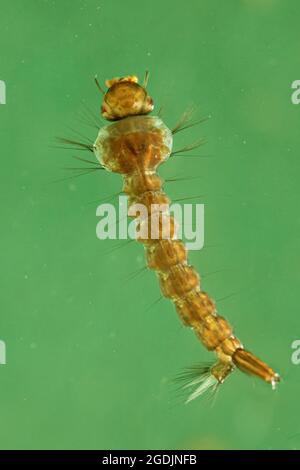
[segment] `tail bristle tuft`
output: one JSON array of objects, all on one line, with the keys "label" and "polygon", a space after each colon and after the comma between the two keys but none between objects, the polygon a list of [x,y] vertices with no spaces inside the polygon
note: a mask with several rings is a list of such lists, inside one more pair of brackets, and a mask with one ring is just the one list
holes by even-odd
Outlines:
[{"label": "tail bristle tuft", "polygon": [[181,388],[184,390],[192,388],[194,390],[189,395],[185,402],[186,404],[195,399],[203,394],[208,391],[216,391],[217,387],[220,383],[217,378],[213,375],[211,371],[213,364],[202,364],[192,367],[190,367],[185,370],[181,374],[177,376],[176,380],[183,383]]}]

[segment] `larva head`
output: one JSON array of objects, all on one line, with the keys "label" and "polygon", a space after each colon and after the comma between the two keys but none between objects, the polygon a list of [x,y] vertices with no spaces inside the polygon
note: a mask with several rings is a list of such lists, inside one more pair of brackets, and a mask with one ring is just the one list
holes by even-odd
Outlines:
[{"label": "larva head", "polygon": [[108,89],[104,96],[101,111],[103,117],[108,120],[112,121],[135,115],[144,115],[150,113],[153,109],[153,100],[148,94],[146,88],[138,84],[138,80],[136,76],[128,76],[121,78],[114,78],[105,82]]}]

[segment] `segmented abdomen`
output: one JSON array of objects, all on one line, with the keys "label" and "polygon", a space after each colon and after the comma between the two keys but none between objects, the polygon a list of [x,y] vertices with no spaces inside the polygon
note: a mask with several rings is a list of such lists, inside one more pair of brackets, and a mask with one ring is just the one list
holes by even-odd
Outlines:
[{"label": "segmented abdomen", "polygon": [[[227,321],[217,314],[214,302],[207,294],[200,289],[200,277],[193,267],[188,264],[187,251],[182,241],[175,239],[176,222],[169,212],[170,201],[162,188],[163,182],[156,172],[158,166],[168,158],[171,153],[172,145],[172,136],[171,132],[158,117],[142,116],[136,116],[123,119],[101,129],[95,144],[97,158],[107,170],[122,174],[124,179],[123,190],[129,197],[129,214],[137,204],[142,204],[147,210],[147,217],[139,216],[140,226],[139,231],[148,234],[139,236],[139,240],[144,244],[146,253],[147,265],[157,273],[162,294],[173,301],[177,311],[184,324],[192,328],[208,350],[215,350],[225,368],[218,368],[218,379],[222,380],[224,374],[231,370],[232,356],[237,349],[242,347],[240,342],[232,335],[232,329]],[[155,215],[159,221],[156,239],[151,232]],[[160,212],[155,205],[164,205],[164,209]]]}]

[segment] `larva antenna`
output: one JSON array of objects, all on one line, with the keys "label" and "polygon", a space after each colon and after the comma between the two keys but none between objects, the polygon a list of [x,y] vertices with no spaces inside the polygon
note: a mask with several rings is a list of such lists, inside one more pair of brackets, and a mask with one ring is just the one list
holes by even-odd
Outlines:
[{"label": "larva antenna", "polygon": [[97,87],[102,94],[105,95],[105,92],[101,86],[98,80],[97,75],[95,75],[94,80],[96,84]]},{"label": "larva antenna", "polygon": [[151,73],[147,70],[146,69],[143,83],[143,88],[147,88],[148,83],[150,74]]}]

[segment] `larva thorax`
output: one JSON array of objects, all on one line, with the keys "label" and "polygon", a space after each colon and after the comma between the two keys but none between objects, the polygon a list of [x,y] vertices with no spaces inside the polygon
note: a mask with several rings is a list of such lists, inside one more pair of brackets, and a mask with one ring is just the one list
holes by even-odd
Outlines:
[{"label": "larva thorax", "polygon": [[[182,241],[176,239],[176,223],[169,211],[170,201],[163,190],[163,182],[156,172],[159,165],[166,161],[172,151],[172,134],[159,117],[147,116],[153,108],[153,102],[144,87],[138,85],[136,77],[127,77],[120,79],[114,79],[107,82],[109,88],[104,97],[102,108],[102,115],[113,123],[100,129],[94,148],[95,153],[101,164],[109,171],[120,173],[123,177],[123,190],[129,200],[129,215],[133,206],[142,205],[147,209],[145,217],[139,215],[140,227],[147,226],[146,235],[138,238],[145,246],[146,258],[148,267],[157,273],[162,294],[173,301],[177,311],[184,324],[192,328],[207,349],[216,353],[219,361],[210,369],[210,377],[206,388],[216,383],[222,383],[236,366],[245,371],[262,378],[273,385],[279,380],[277,374],[260,360],[245,350],[240,342],[233,334],[232,329],[227,320],[217,314],[215,304],[206,293],[201,290],[199,275],[188,262],[186,249]],[[152,236],[153,217],[158,216],[158,229],[156,236]]]}]

